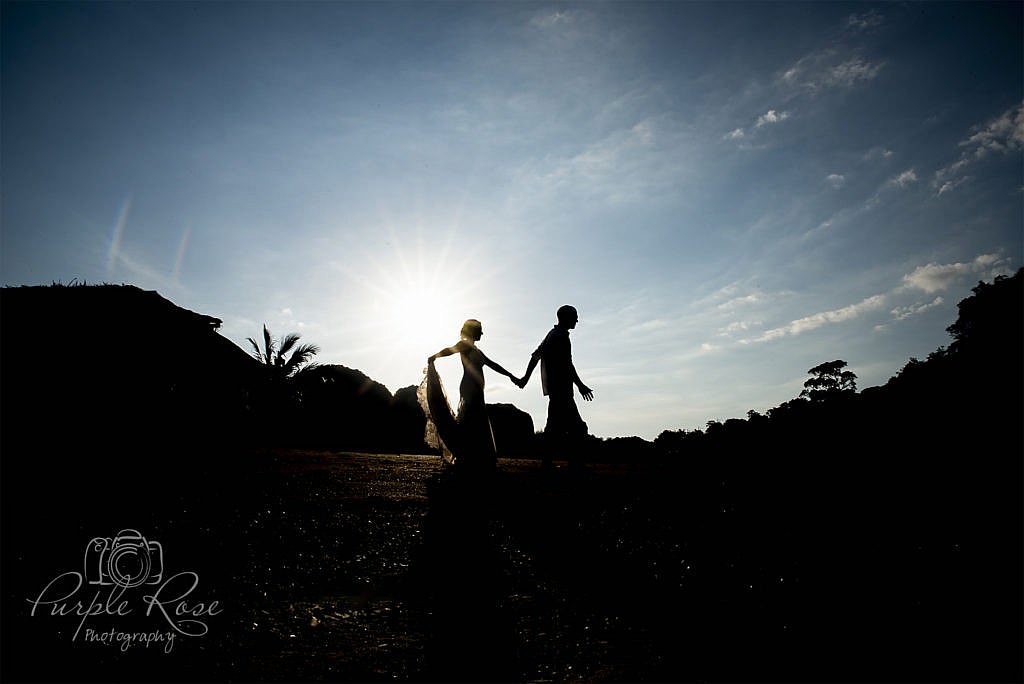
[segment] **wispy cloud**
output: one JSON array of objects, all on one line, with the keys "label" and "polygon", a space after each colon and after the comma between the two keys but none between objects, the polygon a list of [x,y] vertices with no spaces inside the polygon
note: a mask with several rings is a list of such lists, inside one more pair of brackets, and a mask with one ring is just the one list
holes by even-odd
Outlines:
[{"label": "wispy cloud", "polygon": [[909,169],[888,180],[886,184],[889,187],[904,188],[917,182],[919,179],[914,169]]},{"label": "wispy cloud", "polygon": [[755,292],[750,294],[733,298],[716,306],[717,309],[723,311],[731,311],[741,307],[758,304],[765,300],[765,295],[760,292]]},{"label": "wispy cloud", "polygon": [[891,321],[873,326],[875,332],[881,332],[890,328],[893,324],[921,314],[929,310],[942,305],[945,303],[944,297],[938,296],[929,302],[917,302],[913,304],[902,306],[897,306],[889,312],[892,317]]},{"label": "wispy cloud", "polygon": [[869,297],[857,303],[832,310],[817,313],[792,321],[787,325],[769,330],[758,337],[751,340],[744,340],[743,343],[756,342],[765,342],[787,336],[795,336],[821,327],[827,324],[839,323],[860,317],[867,312],[882,308],[886,302],[886,296],[882,294]]},{"label": "wispy cloud", "polygon": [[844,176],[840,174],[829,174],[826,178],[826,182],[834,188],[838,189],[842,187],[846,184],[846,180]]},{"label": "wispy cloud", "polygon": [[1000,267],[1007,261],[1002,257],[996,254],[984,254],[978,256],[970,262],[958,262],[950,264],[941,264],[931,263],[917,268],[912,272],[903,277],[903,287],[920,290],[928,294],[944,290],[967,275],[976,274],[995,275],[1004,269]]},{"label": "wispy cloud", "polygon": [[[915,169],[910,168],[884,181],[875,191],[872,195],[858,205],[840,208],[827,218],[819,222],[815,228],[809,230],[803,234],[802,239],[806,240],[818,237],[827,231],[834,229],[838,226],[849,224],[853,219],[866,212],[871,211],[880,205],[885,197],[899,191],[910,187],[920,180]],[[838,174],[831,174],[824,179],[833,187],[837,189],[845,186],[846,177]]]},{"label": "wispy cloud", "polygon": [[881,25],[884,20],[882,15],[872,8],[871,10],[860,14],[851,14],[847,19],[847,28],[856,31],[863,31]]},{"label": "wispy cloud", "polygon": [[882,68],[884,63],[871,63],[858,58],[854,58],[832,67],[828,68],[820,78],[820,85],[831,87],[849,88],[861,82],[868,81],[874,79]]},{"label": "wispy cloud", "polygon": [[761,326],[763,322],[759,320],[751,321],[740,320],[742,321],[735,321],[730,323],[718,331],[718,336],[730,336],[737,333],[747,332],[747,331]]},{"label": "wispy cloud", "polygon": [[936,171],[932,183],[937,196],[941,196],[957,188],[969,178],[964,170],[991,154],[1005,154],[1021,151],[1024,147],[1024,103],[1007,110],[993,120],[973,128],[970,136],[958,143],[962,151],[960,157],[954,162]]},{"label": "wispy cloud", "polygon": [[[893,299],[908,292],[915,290],[931,294],[950,288],[967,275],[976,274],[992,277],[1006,271],[1007,259],[995,254],[982,254],[969,262],[946,264],[931,263],[917,268],[902,277],[902,283],[889,291],[867,297],[856,303],[798,318],[785,325],[770,329],[755,337],[739,340],[740,344],[763,343],[789,336],[796,336],[829,325],[851,321],[893,305]],[[896,305],[889,311],[893,322],[902,321],[943,304],[944,300],[940,295],[928,302],[917,302],[905,305]],[[888,326],[880,325],[874,328],[880,330]]]},{"label": "wispy cloud", "polygon": [[766,126],[783,122],[791,117],[791,112],[787,111],[779,111],[771,109],[758,117],[749,129],[742,127],[736,128],[723,136],[726,140],[741,140],[747,137],[748,131],[758,131]]},{"label": "wispy cloud", "polygon": [[918,315],[928,310],[941,305],[945,301],[941,296],[937,296],[931,302],[923,303],[918,303],[907,306],[898,306],[890,312],[896,321],[901,321],[913,316]]},{"label": "wispy cloud", "polygon": [[944,181],[938,188],[936,192],[936,196],[941,196],[948,192],[950,192],[972,179],[967,174],[953,179]]},{"label": "wispy cloud", "polygon": [[850,88],[874,79],[884,67],[884,62],[872,62],[859,57],[844,56],[837,48],[826,48],[810,53],[803,57],[782,73],[779,80],[784,84],[801,88],[812,93],[834,88]]},{"label": "wispy cloud", "polygon": [[919,178],[914,168],[910,168],[886,180],[876,192],[864,202],[860,208],[847,212],[850,215],[855,215],[863,211],[871,210],[880,204],[885,195],[892,192],[905,189],[918,182]]},{"label": "wispy cloud", "polygon": [[721,312],[730,312],[743,307],[759,304],[774,298],[785,296],[792,293],[786,292],[781,292],[770,294],[766,293],[760,288],[741,281],[736,281],[721,287],[708,295],[694,301],[692,305],[696,310],[713,310]]},{"label": "wispy cloud", "polygon": [[755,128],[761,128],[766,125],[778,123],[784,121],[790,117],[790,113],[785,111],[780,112],[776,112],[776,110],[769,110],[758,118],[755,124]]},{"label": "wispy cloud", "polygon": [[1005,152],[1021,150],[1024,145],[1024,102],[1015,109],[1008,110],[994,120],[979,129],[967,139],[961,142],[960,146],[965,148],[978,159],[990,152]]},{"label": "wispy cloud", "polygon": [[641,199],[673,186],[685,168],[681,160],[685,156],[668,153],[672,149],[679,149],[684,143],[670,122],[647,119],[630,126],[618,129],[601,138],[586,144],[574,154],[531,160],[519,171],[517,179],[525,195],[534,197],[567,191],[579,192],[589,196],[600,196],[607,202],[618,203]]}]

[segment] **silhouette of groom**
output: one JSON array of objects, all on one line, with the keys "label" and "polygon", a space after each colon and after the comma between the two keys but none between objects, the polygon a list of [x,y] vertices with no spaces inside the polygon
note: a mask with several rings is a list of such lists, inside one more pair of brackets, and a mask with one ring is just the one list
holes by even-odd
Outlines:
[{"label": "silhouette of groom", "polygon": [[544,432],[547,444],[543,455],[543,465],[549,468],[554,451],[566,452],[571,466],[582,466],[581,439],[588,434],[588,429],[580,414],[574,398],[573,385],[578,387],[582,397],[589,402],[593,399],[593,391],[582,382],[572,361],[569,333],[578,323],[578,311],[568,304],[557,309],[557,323],[547,335],[533,354],[519,386],[525,387],[536,365],[540,361],[543,393],[549,398],[547,423]]}]

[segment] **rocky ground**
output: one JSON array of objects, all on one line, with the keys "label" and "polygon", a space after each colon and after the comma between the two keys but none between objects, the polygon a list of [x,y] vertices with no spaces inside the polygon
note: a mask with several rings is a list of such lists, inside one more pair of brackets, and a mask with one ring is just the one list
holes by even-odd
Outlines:
[{"label": "rocky ground", "polygon": [[[620,681],[640,678],[657,660],[642,632],[650,625],[637,624],[613,606],[576,593],[581,584],[551,566],[545,550],[520,538],[536,520],[536,510],[516,524],[510,499],[526,486],[535,507],[544,496],[566,496],[573,487],[592,488],[591,478],[615,478],[608,467],[596,467],[579,479],[561,468],[543,476],[536,462],[503,460],[495,480],[461,482],[434,457],[281,452],[269,455],[248,488],[263,494],[237,510],[235,523],[246,559],[236,585],[248,589],[230,631],[242,678],[281,680],[411,680]],[[548,531],[565,528],[566,521],[547,520]],[[594,513],[580,510],[574,518]]]},{"label": "rocky ground", "polygon": [[[565,558],[579,542],[582,526],[602,524],[598,510],[571,507],[592,496],[597,482],[618,482],[623,473],[598,465],[582,476],[570,475],[563,464],[542,475],[538,462],[503,460],[493,479],[462,481],[438,457],[268,450],[242,455],[245,464],[229,468],[209,463],[187,475],[177,472],[157,490],[128,489],[111,477],[112,492],[99,494],[91,478],[70,477],[53,486],[64,507],[58,510],[38,497],[26,497],[19,520],[6,519],[5,571],[5,628],[6,680],[53,680],[408,681],[437,680],[592,681],[641,679],[659,660],[644,632],[651,626],[631,618],[620,604],[593,596],[591,578],[577,576],[586,558]],[[179,635],[171,653],[135,646],[126,650],[74,637],[75,627],[129,631],[152,630],[163,622],[140,614],[144,605],[137,599],[133,617],[53,615],[56,604],[44,604],[28,616],[45,583],[63,571],[80,567],[81,547],[95,536],[111,536],[128,526],[161,543],[165,574],[193,570],[199,582],[189,599],[218,602],[217,614],[201,617],[209,631],[193,638]],[[86,586],[66,600],[69,613],[96,588]],[[608,582],[608,568],[595,569]],[[49,599],[69,592],[50,590]]]},{"label": "rocky ground", "polygon": [[[141,473],[132,457],[104,465],[80,457],[77,469],[37,460],[5,474],[3,530],[3,677],[5,681],[714,681],[960,680],[978,668],[995,674],[1018,670],[1013,582],[1013,549],[971,531],[919,496],[905,505],[900,487],[878,488],[866,499],[861,489],[806,487],[808,473],[750,461],[742,481],[699,470],[590,464],[582,474],[560,466],[544,472],[536,461],[501,460],[493,479],[463,478],[433,457],[259,449],[225,458],[149,463]],[[47,581],[90,562],[89,541],[132,527],[161,545],[161,577],[150,567],[152,582],[113,596],[110,586],[47,587]],[[137,633],[169,628],[171,622],[200,636],[178,635],[172,649],[87,641],[83,630]],[[162,589],[169,617],[146,611],[145,597],[185,570],[196,584]],[[117,614],[120,598],[130,614]],[[1004,548],[1010,563],[997,563]]]}]

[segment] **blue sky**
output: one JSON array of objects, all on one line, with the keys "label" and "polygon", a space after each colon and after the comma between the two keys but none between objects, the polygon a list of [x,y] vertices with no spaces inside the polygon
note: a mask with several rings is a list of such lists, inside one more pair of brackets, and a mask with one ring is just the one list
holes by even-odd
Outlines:
[{"label": "blue sky", "polygon": [[[426,356],[455,341],[464,318],[483,321],[483,351],[518,375],[564,302],[578,306],[581,321],[573,336],[575,363],[596,398],[580,405],[594,435],[646,437],[767,409],[798,395],[810,367],[841,357],[858,376],[860,388],[882,384],[907,362],[947,343],[957,304],[978,281],[1013,272],[1024,263],[1024,45],[1021,3],[563,3],[529,2],[3,3],[2,8],[0,283],[13,285],[79,281],[129,283],[157,291],[181,306],[224,319],[221,333],[241,346],[267,322],[276,335],[295,331],[322,348],[318,361],[357,367],[392,390],[420,382]],[[488,401],[516,403],[543,428],[546,404],[536,380],[523,391],[490,374]],[[451,392],[457,392],[458,360],[439,361]],[[169,342],[154,339],[154,359]]]}]

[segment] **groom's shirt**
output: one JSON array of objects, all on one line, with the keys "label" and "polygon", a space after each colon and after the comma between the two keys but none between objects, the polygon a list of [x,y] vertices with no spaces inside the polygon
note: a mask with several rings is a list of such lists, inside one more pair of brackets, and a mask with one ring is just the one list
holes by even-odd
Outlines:
[{"label": "groom's shirt", "polygon": [[546,336],[532,356],[540,356],[541,375],[543,394],[547,396],[554,394],[559,396],[572,395],[573,389],[571,347],[568,329],[556,325]]}]

